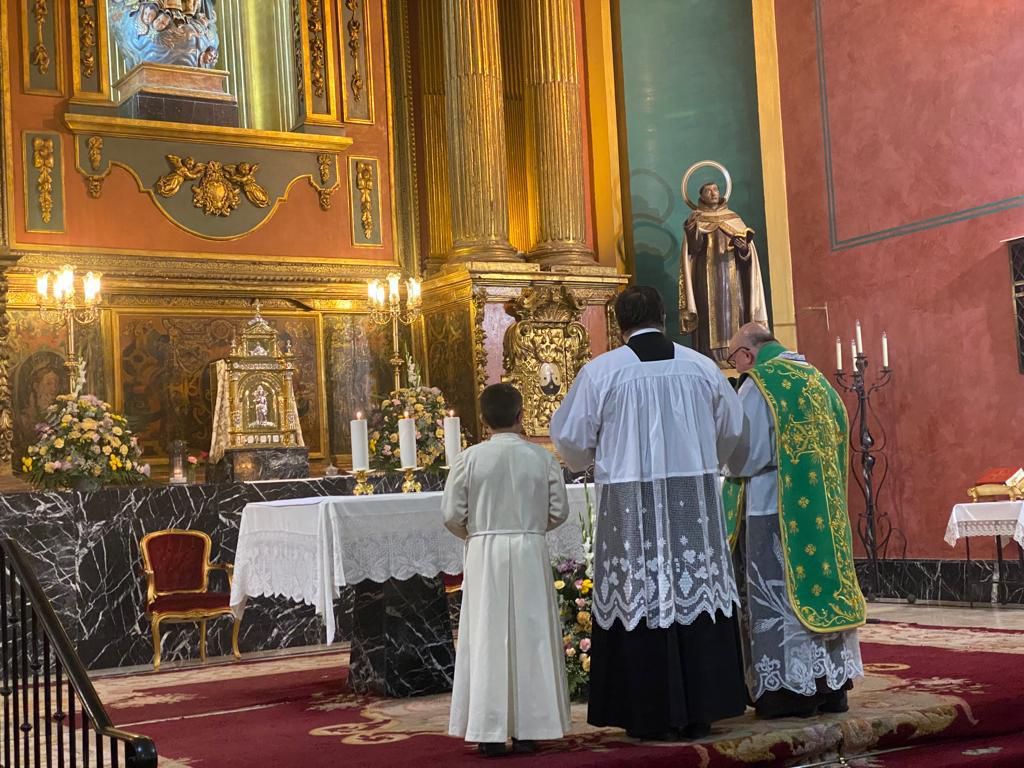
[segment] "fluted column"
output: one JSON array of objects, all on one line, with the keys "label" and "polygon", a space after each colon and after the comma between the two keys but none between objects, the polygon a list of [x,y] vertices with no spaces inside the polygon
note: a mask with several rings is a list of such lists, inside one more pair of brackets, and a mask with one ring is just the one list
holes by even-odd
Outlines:
[{"label": "fluted column", "polygon": [[526,133],[525,82],[525,47],[522,0],[499,0],[501,37],[501,49],[504,97],[504,115],[506,150],[506,165],[508,177],[509,241],[518,252],[529,252],[534,244],[533,234],[536,229],[535,206],[531,204],[531,171],[534,166]]},{"label": "fluted column", "polygon": [[426,269],[428,273],[436,272],[444,265],[452,245],[451,214],[445,117],[445,79],[444,35],[441,4],[435,3],[423,3],[418,6],[419,64],[422,80],[423,110],[422,122],[423,132],[423,163],[426,200],[428,249]]},{"label": "fluted column", "polygon": [[548,264],[594,264],[593,252],[585,243],[585,209],[580,104],[574,10],[572,0],[523,0],[524,18],[526,29],[526,97],[528,126],[538,163],[537,180],[538,234],[529,258]]},{"label": "fluted column", "polygon": [[444,0],[449,179],[451,192],[452,234],[453,245],[449,261],[519,261],[518,255],[508,241],[508,204],[500,43],[497,0]]}]

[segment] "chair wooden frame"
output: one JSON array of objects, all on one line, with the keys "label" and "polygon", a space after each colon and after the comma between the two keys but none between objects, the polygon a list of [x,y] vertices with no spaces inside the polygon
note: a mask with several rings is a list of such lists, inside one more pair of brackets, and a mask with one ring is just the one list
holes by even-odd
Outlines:
[{"label": "chair wooden frame", "polygon": [[[230,607],[211,609],[197,609],[186,611],[152,611],[152,605],[159,597],[167,595],[199,594],[208,592],[209,574],[211,570],[222,570],[226,572],[230,592],[233,573],[233,564],[209,562],[212,543],[209,535],[200,531],[177,529],[167,529],[146,534],[142,539],[140,545],[147,584],[146,615],[150,618],[153,648],[153,671],[159,670],[161,659],[160,623],[164,622],[171,623],[198,623],[200,631],[200,660],[206,662],[206,633],[208,620],[233,615]],[[185,535],[200,538],[204,543],[202,588],[197,589],[160,592],[156,589],[156,576],[149,556],[148,541],[166,535]],[[238,644],[241,620],[235,617],[232,632],[232,652],[235,659],[241,659]]]}]

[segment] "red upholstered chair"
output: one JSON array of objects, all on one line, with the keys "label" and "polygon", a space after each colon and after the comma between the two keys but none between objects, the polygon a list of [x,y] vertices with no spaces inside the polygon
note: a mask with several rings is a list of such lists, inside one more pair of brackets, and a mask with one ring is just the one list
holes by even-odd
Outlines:
[{"label": "red upholstered chair", "polygon": [[[206,660],[206,620],[231,615],[229,604],[233,565],[210,563],[211,538],[203,532],[177,529],[169,529],[151,533],[145,536],[140,543],[147,583],[146,615],[150,618],[154,653],[153,660],[154,671],[159,669],[161,657],[160,622],[198,622],[200,629],[200,659]],[[208,592],[209,571],[213,569],[223,570],[227,573],[229,592]],[[232,648],[235,659],[240,658],[238,643],[240,621],[235,619],[232,634]]]}]

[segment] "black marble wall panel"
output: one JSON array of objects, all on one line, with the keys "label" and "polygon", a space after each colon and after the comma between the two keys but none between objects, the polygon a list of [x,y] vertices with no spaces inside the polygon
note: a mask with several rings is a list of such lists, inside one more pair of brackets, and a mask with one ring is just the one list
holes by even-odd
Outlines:
[{"label": "black marble wall panel", "polygon": [[[102,490],[94,493],[62,492],[0,494],[0,536],[13,538],[28,552],[44,589],[85,664],[92,669],[145,664],[151,660],[150,624],[144,615],[145,588],[138,542],[149,532],[170,528],[201,530],[212,536],[212,560],[233,563],[242,508],[248,503],[263,500],[351,494],[353,481],[346,477],[319,479]],[[239,642],[243,652],[309,645],[323,642],[323,626],[312,607],[281,599],[260,598],[248,602]],[[198,630],[194,624],[172,624],[162,627],[164,661],[198,657]],[[209,623],[208,653],[212,656],[230,652],[230,620],[224,619]],[[334,606],[340,639],[349,639],[351,626],[352,590],[345,590]],[[378,493],[399,492],[403,477],[396,472],[373,479]],[[420,478],[425,490],[441,490],[444,477],[426,474]],[[227,585],[220,573],[212,575],[211,590],[227,590]]]},{"label": "black marble wall panel", "polygon": [[[878,567],[879,597],[901,599],[912,601],[932,601],[990,603],[995,599],[1011,604],[1024,604],[1024,572],[1018,560],[1008,558],[1004,561],[1002,586],[996,577],[998,561],[973,560],[969,563],[965,560],[881,560]],[[861,585],[866,594],[873,592],[874,574],[871,564],[866,560],[857,560],[856,566]]]}]

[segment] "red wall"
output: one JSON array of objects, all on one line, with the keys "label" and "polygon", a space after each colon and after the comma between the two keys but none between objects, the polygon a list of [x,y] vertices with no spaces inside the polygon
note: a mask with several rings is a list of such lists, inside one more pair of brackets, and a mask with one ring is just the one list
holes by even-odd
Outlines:
[{"label": "red wall", "polygon": [[[1024,466],[1024,420],[1016,414],[1024,399],[1024,377],[1018,371],[1008,251],[1001,241],[1024,234],[1024,189],[1024,91],[1019,84],[1024,55],[1018,32],[1024,25],[1024,5],[1014,0],[935,0],[895,3],[888,0],[776,0],[783,122],[797,323],[801,348],[823,371],[835,369],[835,336],[842,335],[847,362],[855,319],[863,322],[866,350],[874,366],[880,361],[880,333],[888,331],[894,380],[874,401],[888,434],[891,471],[879,501],[906,540],[909,557],[963,557],[963,545],[954,551],[942,540],[951,505],[966,500],[965,489],[988,466]],[[851,483],[851,509],[856,518],[861,494]],[[896,538],[889,556],[902,554]],[[992,555],[979,546],[977,556]]]}]

